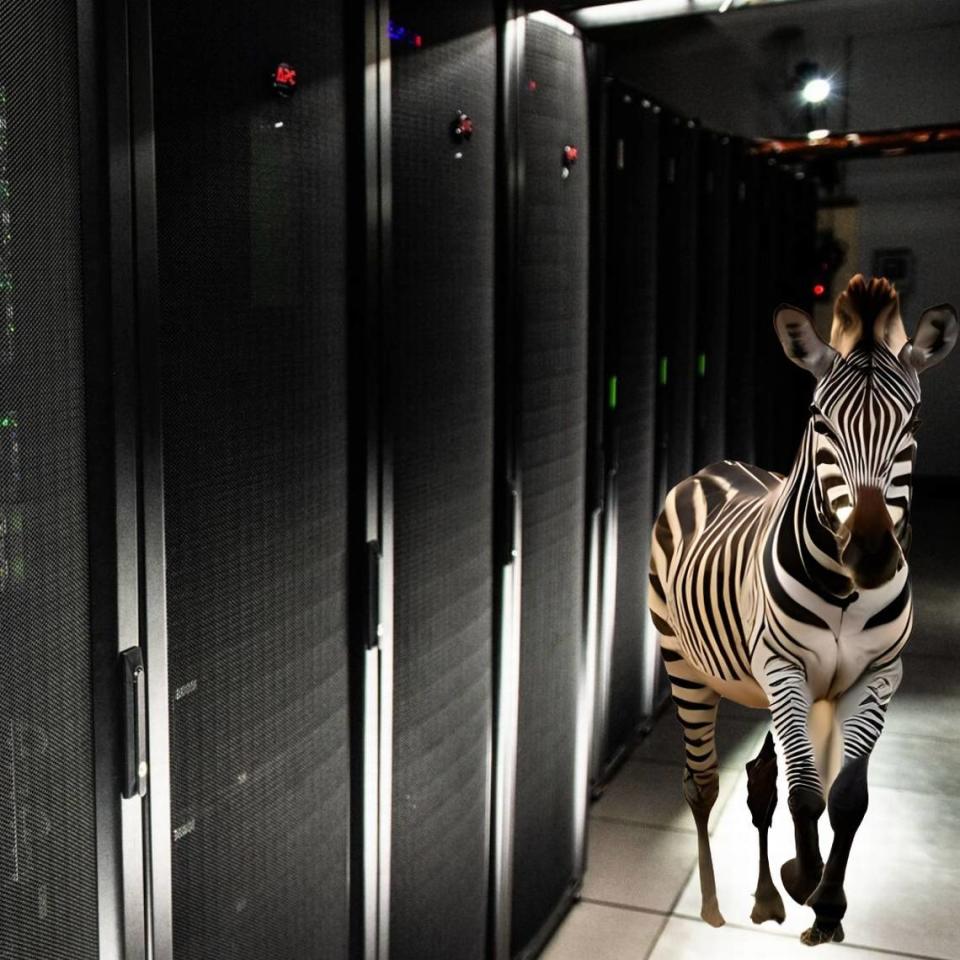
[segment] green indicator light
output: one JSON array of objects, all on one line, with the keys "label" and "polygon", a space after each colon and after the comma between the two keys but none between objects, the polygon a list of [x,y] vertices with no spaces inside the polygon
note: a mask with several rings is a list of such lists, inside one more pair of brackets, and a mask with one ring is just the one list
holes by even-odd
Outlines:
[{"label": "green indicator light", "polygon": [[664,356],[659,359],[659,382],[661,386],[665,386],[667,384],[668,376],[668,358]]},{"label": "green indicator light", "polygon": [[618,377],[615,375],[608,378],[608,405],[610,410],[615,410],[617,406]]},{"label": "green indicator light", "polygon": [[706,353],[700,353],[697,357],[697,375],[702,378],[705,376],[706,366]]}]

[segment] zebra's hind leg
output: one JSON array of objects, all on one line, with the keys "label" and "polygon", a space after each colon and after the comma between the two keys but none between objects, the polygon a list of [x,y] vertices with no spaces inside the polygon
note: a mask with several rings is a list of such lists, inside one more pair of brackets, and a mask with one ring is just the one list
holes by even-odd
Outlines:
[{"label": "zebra's hind leg", "polygon": [[751,916],[753,923],[760,924],[771,919],[782,924],[785,918],[784,904],[771,876],[768,854],[768,833],[777,803],[777,758],[772,735],[769,731],[758,756],[746,764],[748,783],[748,805],[759,836],[759,868],[754,907]]},{"label": "zebra's hind leg", "polygon": [[697,830],[699,871],[702,903],[701,917],[712,926],[722,926],[725,921],[719,909],[708,829],[709,815],[718,795],[719,785],[718,765],[714,739],[719,695],[696,679],[697,675],[678,653],[663,649],[662,654],[671,685],[672,695],[684,733],[686,760],[683,778],[684,796],[692,812]]}]

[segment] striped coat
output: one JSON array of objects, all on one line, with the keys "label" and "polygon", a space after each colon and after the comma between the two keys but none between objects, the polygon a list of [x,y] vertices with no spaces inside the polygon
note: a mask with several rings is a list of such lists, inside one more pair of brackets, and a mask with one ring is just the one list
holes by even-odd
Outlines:
[{"label": "striped coat", "polygon": [[[796,308],[782,307],[774,321],[787,355],[817,377],[809,418],[793,468],[786,478],[751,465],[726,461],[709,466],[670,490],[652,534],[649,604],[684,735],[686,754],[685,792],[698,824],[705,919],[720,924],[705,824],[717,790],[718,762],[713,735],[720,698],[768,710],[783,754],[798,841],[798,858],[784,866],[782,877],[789,892],[802,903],[811,898],[818,918],[806,942],[842,939],[842,876],[850,846],[835,851],[835,879],[822,891],[831,861],[824,868],[816,840],[816,821],[825,808],[823,764],[814,751],[808,721],[813,703],[826,700],[834,710],[843,766],[830,794],[832,807],[866,805],[866,761],[882,729],[885,711],[903,676],[900,655],[913,627],[913,607],[909,581],[910,509],[920,394],[918,373],[950,352],[957,335],[956,314],[946,306],[926,312],[911,343],[903,332],[896,293],[889,283],[856,277],[838,300],[830,346],[818,338],[810,318]],[[772,883],[760,882],[757,911],[762,919],[782,919],[782,905]],[[772,740],[759,760],[776,763]],[[763,832],[761,882],[766,858]]]}]

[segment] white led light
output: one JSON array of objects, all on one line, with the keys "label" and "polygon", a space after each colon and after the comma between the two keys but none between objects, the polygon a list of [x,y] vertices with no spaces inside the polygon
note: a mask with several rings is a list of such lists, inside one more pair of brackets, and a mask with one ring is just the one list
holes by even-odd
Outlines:
[{"label": "white led light", "polygon": [[823,102],[831,93],[831,85],[829,80],[823,77],[816,77],[809,80],[802,89],[802,97],[806,102],[815,104]]},{"label": "white led light", "polygon": [[528,19],[549,25],[571,36],[575,34],[575,27],[571,24],[550,12],[545,10],[538,10],[528,14]]},{"label": "white led light", "polygon": [[808,136],[809,141],[816,141],[826,139],[830,134],[830,130],[823,128],[809,131]]},{"label": "white led light", "polygon": [[275,129],[279,129],[283,127],[284,126],[284,122],[282,121],[278,121],[274,123],[274,127]]}]

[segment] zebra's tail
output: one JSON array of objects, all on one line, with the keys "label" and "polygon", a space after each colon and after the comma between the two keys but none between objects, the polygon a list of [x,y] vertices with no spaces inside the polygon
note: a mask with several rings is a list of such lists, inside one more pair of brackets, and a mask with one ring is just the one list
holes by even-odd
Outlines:
[{"label": "zebra's tail", "polygon": [[840,770],[842,759],[842,740],[837,715],[836,705],[833,701],[819,700],[812,705],[808,724],[811,743],[813,747],[815,762],[826,794]]}]

